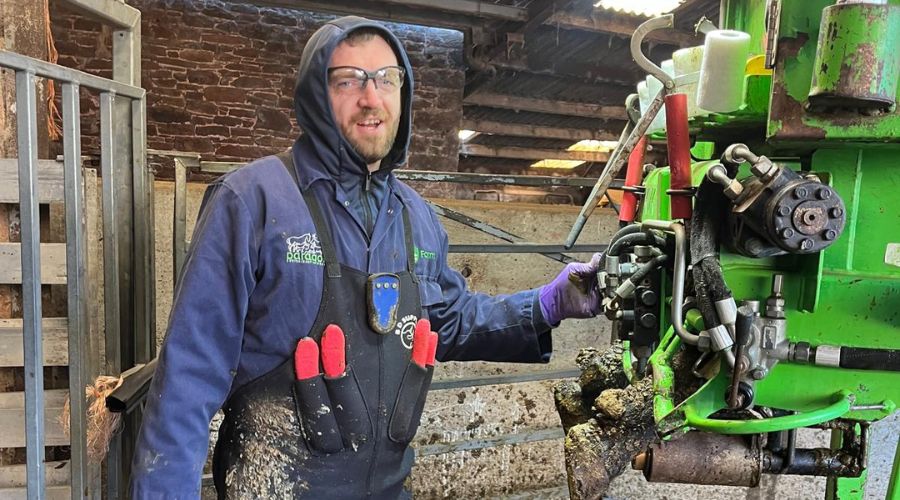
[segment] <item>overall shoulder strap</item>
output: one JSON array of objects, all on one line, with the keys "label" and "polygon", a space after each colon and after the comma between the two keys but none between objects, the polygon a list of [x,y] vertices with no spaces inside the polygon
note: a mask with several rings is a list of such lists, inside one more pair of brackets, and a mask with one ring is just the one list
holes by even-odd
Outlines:
[{"label": "overall shoulder strap", "polygon": [[335,248],[331,236],[330,227],[323,215],[318,201],[314,195],[308,191],[304,191],[301,187],[293,159],[292,149],[275,155],[279,159],[294,181],[304,200],[308,208],[318,235],[319,240],[322,249],[324,262],[328,276],[332,278],[337,278],[341,277],[340,265],[336,255]]}]

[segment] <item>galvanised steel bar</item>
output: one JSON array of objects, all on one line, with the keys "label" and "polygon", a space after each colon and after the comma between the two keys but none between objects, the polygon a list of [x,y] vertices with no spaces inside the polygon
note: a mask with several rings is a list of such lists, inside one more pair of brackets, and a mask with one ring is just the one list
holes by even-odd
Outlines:
[{"label": "galvanised steel bar", "polygon": [[565,248],[561,245],[517,243],[510,244],[478,244],[470,245],[466,244],[456,245],[449,245],[449,253],[537,253],[541,254],[552,253],[560,253],[567,251],[574,253],[591,253],[602,252],[606,250],[607,245],[603,244],[588,244],[574,245],[569,248]]},{"label": "galvanised steel bar", "polygon": [[146,151],[145,100],[132,100],[131,106],[132,126],[133,190],[134,244],[135,273],[134,280],[135,305],[134,312],[134,353],[136,362],[145,363],[154,358],[156,349],[155,329],[151,329],[154,312],[154,280],[150,270],[154,253],[153,237],[155,224],[152,215],[152,207],[149,202],[151,192],[153,188],[152,175],[146,165]]},{"label": "galvanised steel bar", "polygon": [[21,225],[21,258],[23,313],[26,459],[27,499],[43,499],[45,494],[44,444],[45,440],[44,415],[44,399],[41,286],[40,263],[40,219],[38,203],[36,99],[35,75],[32,71],[16,71],[16,99],[19,197]]},{"label": "galvanised steel bar", "polygon": [[[437,215],[444,217],[490,235],[503,240],[514,243],[520,243],[525,241],[524,239],[497,227],[430,201],[426,200],[426,202]],[[576,260],[568,255],[552,253],[554,254],[541,254],[557,262],[568,263]]]},{"label": "galvanised steel bar", "polygon": [[114,149],[113,138],[113,102],[116,96],[110,92],[100,93],[101,145],[102,207],[103,233],[104,276],[104,290],[106,353],[106,372],[111,373],[121,373],[119,305],[119,258],[117,230],[117,213],[115,201],[116,182],[116,173],[113,162]]},{"label": "galvanised steel bar", "polygon": [[[394,172],[397,178],[406,181],[439,182],[452,182],[472,184],[494,184],[543,187],[552,186],[593,187],[599,179],[595,178],[518,175],[494,174],[485,174],[458,172],[429,171],[401,169]],[[610,183],[609,189],[617,189],[622,187],[622,181],[614,181]]]},{"label": "galvanised steel bar", "polygon": [[[117,228],[117,205],[115,201],[116,187],[116,169],[114,163],[115,147],[113,136],[115,128],[113,111],[115,94],[111,92],[102,92],[100,96],[102,201],[104,276],[105,336],[106,369],[107,373],[121,373],[121,365],[119,255]],[[121,478],[120,450],[121,446],[121,433],[116,433],[113,438],[108,456],[108,468],[107,491],[110,498],[119,498]]]},{"label": "galvanised steel bar", "polygon": [[64,180],[66,231],[67,299],[69,372],[69,384],[70,400],[71,492],[73,500],[81,498],[88,484],[88,468],[86,442],[87,428],[85,420],[86,410],[85,399],[80,396],[88,382],[90,370],[89,363],[89,336],[87,304],[88,286],[86,279],[87,265],[86,238],[81,151],[79,84],[63,83],[62,90],[63,142],[64,148]]},{"label": "galvanised steel bar", "polygon": [[186,231],[186,171],[187,167],[181,158],[175,156],[174,161],[175,176],[174,193],[173,241],[173,286],[177,286],[178,281],[185,257],[186,240],[187,236]]},{"label": "galvanised steel bar", "polygon": [[60,66],[12,52],[0,50],[0,66],[9,68],[18,71],[30,71],[36,76],[66,82],[77,83],[82,87],[105,92],[113,92],[117,94],[135,99],[143,99],[145,95],[145,89],[113,81],[66,67]]}]

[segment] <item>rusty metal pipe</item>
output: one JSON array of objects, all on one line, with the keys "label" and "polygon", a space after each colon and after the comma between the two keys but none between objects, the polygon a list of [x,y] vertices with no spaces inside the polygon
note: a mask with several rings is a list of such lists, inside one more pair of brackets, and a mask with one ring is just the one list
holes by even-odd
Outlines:
[{"label": "rusty metal pipe", "polygon": [[753,487],[758,486],[762,469],[762,453],[755,440],[750,445],[743,437],[709,433],[691,432],[677,439],[653,445],[644,453],[638,455],[632,463],[633,468],[642,470],[646,479],[651,482],[662,482]]}]

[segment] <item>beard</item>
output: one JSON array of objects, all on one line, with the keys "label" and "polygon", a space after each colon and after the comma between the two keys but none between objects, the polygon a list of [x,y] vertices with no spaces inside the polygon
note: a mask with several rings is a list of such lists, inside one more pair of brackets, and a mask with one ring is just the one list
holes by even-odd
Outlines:
[{"label": "beard", "polygon": [[[342,133],[353,148],[368,165],[381,160],[390,152],[397,134],[399,126],[399,118],[389,118],[379,113],[364,113],[356,117],[350,122],[341,125]],[[384,132],[376,136],[361,137],[356,134],[356,123],[372,118],[381,119]]]}]

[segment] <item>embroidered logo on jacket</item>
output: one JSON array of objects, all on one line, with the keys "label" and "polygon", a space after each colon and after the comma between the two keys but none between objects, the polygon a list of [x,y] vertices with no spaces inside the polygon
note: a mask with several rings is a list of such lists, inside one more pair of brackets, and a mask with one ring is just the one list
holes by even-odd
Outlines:
[{"label": "embroidered logo on jacket", "polygon": [[411,349],[412,345],[414,332],[417,319],[416,315],[406,315],[398,321],[394,334],[399,336],[402,344],[407,349]]},{"label": "embroidered logo on jacket", "polygon": [[429,251],[422,249],[415,245],[414,250],[414,262],[418,262],[421,259],[433,260],[436,259],[436,252]]},{"label": "embroidered logo on jacket", "polygon": [[319,241],[317,235],[313,233],[307,233],[300,236],[293,236],[286,238],[287,251],[286,256],[286,262],[290,263],[311,264],[323,266],[324,262]]}]

